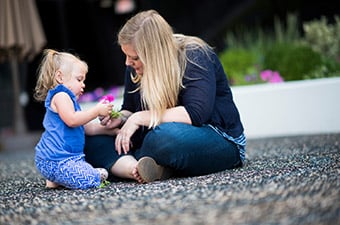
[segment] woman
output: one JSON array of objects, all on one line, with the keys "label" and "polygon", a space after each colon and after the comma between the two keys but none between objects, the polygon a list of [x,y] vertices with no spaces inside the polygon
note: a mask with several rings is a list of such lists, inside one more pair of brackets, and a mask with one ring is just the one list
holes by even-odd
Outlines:
[{"label": "woman", "polygon": [[231,91],[220,61],[211,48],[202,40],[196,37],[174,34],[172,28],[154,9],[136,14],[125,24],[118,34],[118,42],[126,58],[125,90],[120,119],[106,118],[102,120],[102,124],[113,129],[120,127],[114,140],[108,136],[88,136],[86,140],[86,160],[94,166],[100,166],[105,168],[117,177],[134,179],[141,183],[164,179],[174,175],[183,176],[192,176],[203,175],[241,166],[245,159],[245,145],[246,141],[238,110],[234,104]]}]

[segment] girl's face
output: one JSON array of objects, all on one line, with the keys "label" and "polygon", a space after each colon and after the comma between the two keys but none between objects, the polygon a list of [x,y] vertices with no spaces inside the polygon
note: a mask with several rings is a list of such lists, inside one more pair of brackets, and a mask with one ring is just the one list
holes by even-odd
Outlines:
[{"label": "girl's face", "polygon": [[85,84],[84,82],[86,78],[86,74],[85,71],[84,71],[79,68],[79,69],[73,71],[72,74],[67,76],[63,75],[62,76],[63,78],[62,83],[75,94],[76,98],[79,99],[79,98],[84,92]]},{"label": "girl's face", "polygon": [[130,66],[135,70],[136,74],[141,75],[143,75],[143,65],[138,56],[135,50],[131,44],[124,44],[120,46],[123,52],[126,56],[125,64],[128,66]]}]

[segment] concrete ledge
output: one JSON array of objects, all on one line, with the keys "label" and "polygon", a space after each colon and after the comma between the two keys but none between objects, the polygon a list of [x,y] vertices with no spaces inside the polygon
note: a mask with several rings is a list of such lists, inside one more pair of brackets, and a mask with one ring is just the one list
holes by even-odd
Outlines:
[{"label": "concrete ledge", "polygon": [[232,87],[235,102],[240,112],[242,121],[244,125],[246,134],[248,138],[254,138],[282,136],[329,133],[336,133],[340,132],[340,78],[335,78],[329,78],[299,81],[286,82],[275,84],[263,84],[247,86]]}]

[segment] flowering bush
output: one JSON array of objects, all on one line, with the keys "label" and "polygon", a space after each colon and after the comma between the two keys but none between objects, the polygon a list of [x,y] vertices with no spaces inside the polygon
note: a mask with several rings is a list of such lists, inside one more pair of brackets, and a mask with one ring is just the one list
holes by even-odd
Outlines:
[{"label": "flowering bush", "polygon": [[255,51],[249,51],[245,49],[239,48],[233,48],[220,54],[220,59],[224,69],[228,77],[228,79],[231,85],[241,85],[252,84],[261,82],[258,76],[260,68],[259,67],[260,63],[258,55]]},{"label": "flowering bush", "polygon": [[283,82],[283,78],[280,76],[279,72],[275,71],[267,70],[265,70],[260,72],[260,76],[263,81],[266,81],[270,83],[278,83]]},{"label": "flowering bush", "polygon": [[289,13],[285,24],[277,20],[274,21],[274,32],[266,31],[265,33],[260,27],[255,30],[249,29],[239,30],[237,34],[233,32],[229,32],[226,36],[226,42],[227,48],[218,55],[220,59],[229,81],[232,86],[252,84],[267,82],[274,83],[286,81],[327,77],[340,76],[340,70],[339,41],[340,21],[339,16],[335,18],[336,23],[334,26],[327,24],[324,18],[319,22],[315,21],[308,23],[304,23],[304,27],[305,35],[300,35],[299,30],[297,16]]},{"label": "flowering bush", "polygon": [[232,48],[227,51],[223,52],[220,56],[221,62],[223,66],[228,77],[231,86],[240,85],[246,85],[262,83],[274,83],[283,82],[283,79],[280,74],[276,71],[272,71],[268,69],[262,71],[263,65],[263,56],[258,52],[254,50],[250,50],[239,48]]}]

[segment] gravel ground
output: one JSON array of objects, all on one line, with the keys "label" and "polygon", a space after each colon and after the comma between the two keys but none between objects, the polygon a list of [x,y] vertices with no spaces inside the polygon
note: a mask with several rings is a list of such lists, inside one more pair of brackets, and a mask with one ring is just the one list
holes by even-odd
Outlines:
[{"label": "gravel ground", "polygon": [[141,185],[134,182],[122,182],[112,183],[106,188],[85,190],[49,190],[44,187],[44,181],[35,169],[33,160],[34,154],[33,150],[9,151],[0,151],[0,224],[73,224],[163,224],[291,224],[340,224],[340,169],[339,165],[340,147],[340,134],[271,138],[248,140],[247,154],[249,161],[245,167],[204,176],[185,178],[175,178],[164,181]]}]

